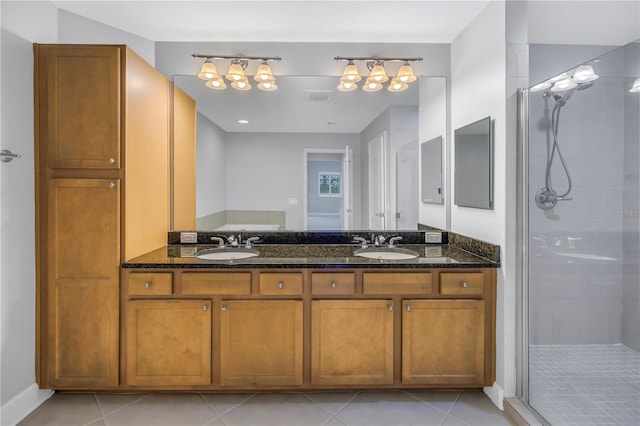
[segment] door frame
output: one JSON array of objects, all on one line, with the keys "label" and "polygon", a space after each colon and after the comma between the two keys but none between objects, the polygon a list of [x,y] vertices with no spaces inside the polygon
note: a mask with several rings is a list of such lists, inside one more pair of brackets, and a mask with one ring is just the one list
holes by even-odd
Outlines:
[{"label": "door frame", "polygon": [[384,216],[382,218],[382,230],[388,229],[390,224],[389,216],[388,193],[389,192],[387,187],[389,183],[387,179],[388,160],[387,143],[387,131],[383,131],[367,141],[367,177],[368,175],[367,190],[368,195],[367,206],[367,222],[368,228],[371,228],[371,221],[372,211],[371,207],[372,181],[371,176],[372,178],[371,146],[372,142],[380,140],[381,142],[381,161],[382,165],[381,170],[381,187],[381,203]]}]

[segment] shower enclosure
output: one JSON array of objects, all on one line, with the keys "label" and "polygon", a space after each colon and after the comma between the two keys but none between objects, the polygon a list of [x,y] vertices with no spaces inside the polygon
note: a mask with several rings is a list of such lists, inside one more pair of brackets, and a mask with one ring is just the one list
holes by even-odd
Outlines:
[{"label": "shower enclosure", "polygon": [[[523,273],[521,321],[522,329],[519,393],[522,400],[551,425],[639,425],[640,418],[640,92],[630,91],[640,74],[640,43],[636,42],[575,65],[564,73],[550,75],[522,93],[520,107],[522,146],[521,166]],[[536,58],[549,58],[561,51],[540,52],[549,46],[532,47],[530,62],[534,68]]]}]

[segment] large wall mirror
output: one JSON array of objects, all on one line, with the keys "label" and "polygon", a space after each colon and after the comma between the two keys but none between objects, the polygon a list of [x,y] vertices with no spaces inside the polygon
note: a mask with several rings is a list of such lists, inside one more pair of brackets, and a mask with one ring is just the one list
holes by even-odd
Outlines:
[{"label": "large wall mirror", "polygon": [[471,207],[487,209],[493,208],[493,163],[492,124],[490,116],[456,129],[454,133],[455,142],[454,191],[454,201],[456,205],[464,207]]},{"label": "large wall mirror", "polygon": [[[175,75],[174,83],[197,102],[198,116],[196,227],[200,230],[221,230],[241,228],[249,230],[270,230],[417,229],[419,162],[418,156],[419,106],[419,87],[422,77],[403,92],[393,94],[385,89],[372,93],[362,91],[342,92],[337,90],[338,76],[277,76],[277,91],[263,92],[255,88],[242,92],[231,89],[217,91],[207,88],[203,81],[192,75]],[[383,161],[370,166],[372,157],[381,153]],[[399,154],[413,164],[399,166]],[[372,207],[374,201],[383,206],[379,211]]]}]

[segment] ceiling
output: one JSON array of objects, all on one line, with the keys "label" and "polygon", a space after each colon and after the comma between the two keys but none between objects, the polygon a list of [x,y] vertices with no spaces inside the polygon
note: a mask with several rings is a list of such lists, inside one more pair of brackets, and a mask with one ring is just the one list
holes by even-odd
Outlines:
[{"label": "ceiling", "polygon": [[52,1],[57,7],[154,41],[285,41],[308,42],[356,42],[449,43],[491,2],[478,0],[418,1],[304,1],[254,1],[236,0],[232,1]]}]

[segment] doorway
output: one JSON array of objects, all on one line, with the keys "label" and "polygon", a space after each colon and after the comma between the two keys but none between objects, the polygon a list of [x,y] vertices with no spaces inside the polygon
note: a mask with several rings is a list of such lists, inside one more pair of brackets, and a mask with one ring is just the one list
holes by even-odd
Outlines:
[{"label": "doorway", "polygon": [[386,153],[385,134],[384,132],[368,142],[368,173],[369,189],[368,228],[371,230],[386,230],[386,189],[385,185],[386,179]]}]

